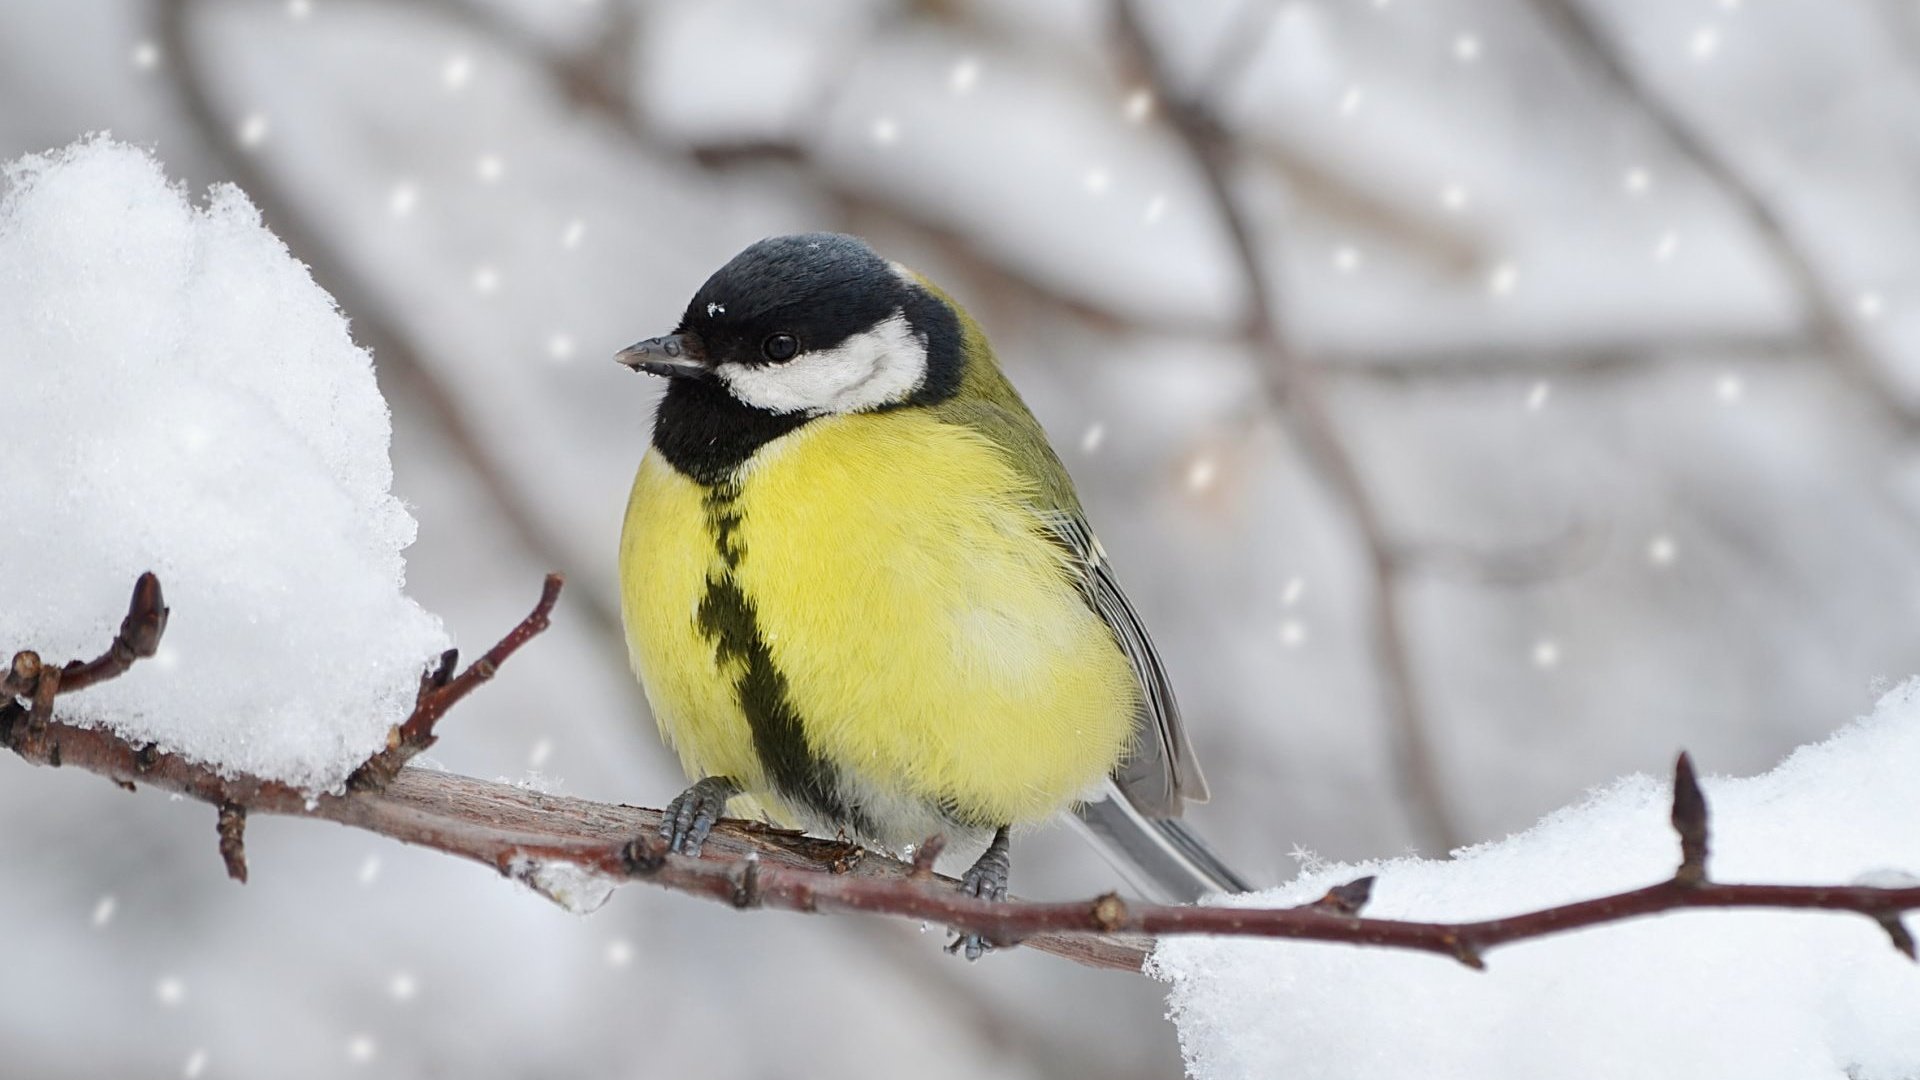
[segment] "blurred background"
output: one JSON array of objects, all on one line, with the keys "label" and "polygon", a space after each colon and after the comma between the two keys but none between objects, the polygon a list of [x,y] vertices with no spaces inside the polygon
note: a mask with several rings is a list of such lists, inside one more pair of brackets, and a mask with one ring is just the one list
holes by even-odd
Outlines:
[{"label": "blurred background", "polygon": [[[1880,684],[1920,670],[1920,6],[1909,0],[1088,0],[9,0],[0,16],[0,159],[59,146],[96,129],[149,146],[188,184],[237,181],[350,316],[395,411],[397,488],[421,521],[409,586],[473,650],[523,615],[549,568],[571,582],[554,627],[448,721],[439,764],[594,798],[659,806],[683,785],[628,674],[615,622],[612,549],[659,385],[610,363],[615,348],[669,328],[704,276],[754,238],[815,228],[856,232],[947,285],[979,317],[1079,483],[1094,522],[1166,655],[1216,796],[1193,819],[1252,878],[1279,883],[1309,860],[1426,852],[1503,835],[1623,773],[1663,770],[1681,746],[1711,771],[1750,773],[1865,710]],[[636,886],[583,920],[475,867],[319,823],[256,820],[245,889],[223,877],[207,808],[0,760],[0,1073],[23,1077],[1173,1076],[1180,1060],[1157,985],[1014,950],[969,967],[942,954],[939,928],[734,911]],[[1018,841],[1014,889],[1037,897],[1090,895],[1116,879],[1068,829]]]}]

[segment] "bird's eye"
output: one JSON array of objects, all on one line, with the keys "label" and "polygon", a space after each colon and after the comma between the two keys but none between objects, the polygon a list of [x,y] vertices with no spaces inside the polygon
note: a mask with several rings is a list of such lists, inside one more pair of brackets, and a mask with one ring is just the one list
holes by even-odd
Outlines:
[{"label": "bird's eye", "polygon": [[762,347],[763,354],[769,361],[782,362],[793,358],[799,351],[799,343],[794,335],[786,333],[776,333],[766,339]]}]

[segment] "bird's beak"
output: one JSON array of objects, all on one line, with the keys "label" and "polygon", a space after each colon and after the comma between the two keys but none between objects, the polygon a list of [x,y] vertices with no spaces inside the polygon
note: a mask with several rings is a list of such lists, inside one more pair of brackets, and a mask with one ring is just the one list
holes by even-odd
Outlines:
[{"label": "bird's beak", "polygon": [[695,337],[681,332],[642,340],[616,353],[615,360],[638,371],[666,377],[710,378],[714,372],[706,359],[704,345]]}]

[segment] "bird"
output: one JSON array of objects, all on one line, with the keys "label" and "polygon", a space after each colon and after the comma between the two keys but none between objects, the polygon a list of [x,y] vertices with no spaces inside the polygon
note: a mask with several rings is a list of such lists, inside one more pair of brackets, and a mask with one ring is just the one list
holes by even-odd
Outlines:
[{"label": "bird", "polygon": [[[699,286],[674,330],[618,351],[620,364],[667,380],[625,512],[618,557],[622,619],[630,658],[661,731],[693,783],[667,806],[660,829],[670,851],[693,855],[735,801],[774,821],[901,852],[933,836],[984,848],[959,881],[963,894],[1005,899],[1013,830],[1069,813],[1142,890],[1180,902],[1248,886],[1179,820],[1184,805],[1209,799],[1162,660],[1089,525],[1068,473],[999,364],[980,325],[944,290],[850,235],[813,233],[768,237],[746,247]],[[974,934],[954,941],[974,960],[989,946]]]}]

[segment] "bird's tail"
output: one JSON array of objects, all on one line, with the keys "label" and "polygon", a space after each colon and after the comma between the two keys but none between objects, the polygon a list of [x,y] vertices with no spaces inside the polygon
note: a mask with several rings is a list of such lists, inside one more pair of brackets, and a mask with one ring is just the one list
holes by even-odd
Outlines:
[{"label": "bird's tail", "polygon": [[1107,859],[1137,888],[1158,900],[1186,903],[1217,892],[1249,892],[1252,888],[1179,820],[1144,816],[1110,780],[1101,795],[1077,806],[1073,818]]}]

